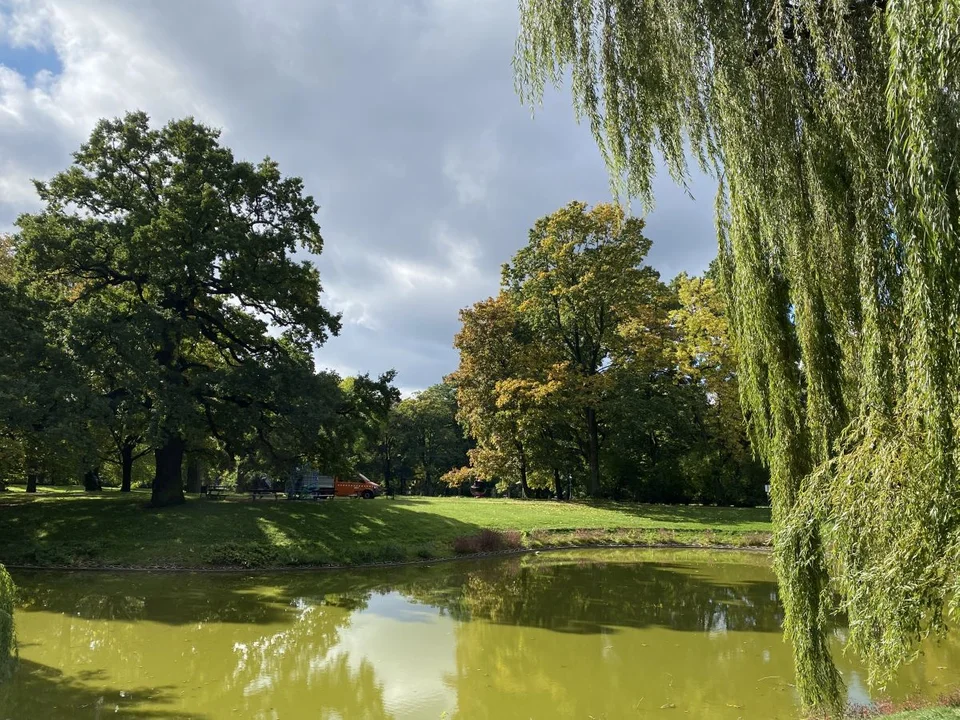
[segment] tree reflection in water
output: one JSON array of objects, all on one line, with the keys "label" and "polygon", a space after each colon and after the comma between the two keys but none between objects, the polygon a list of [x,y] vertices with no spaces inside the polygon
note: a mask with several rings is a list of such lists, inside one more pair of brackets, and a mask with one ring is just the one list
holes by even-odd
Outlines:
[{"label": "tree reflection in water", "polygon": [[[259,576],[196,574],[186,575],[22,574],[16,578],[22,591],[18,622],[24,660],[12,683],[0,689],[0,717],[95,718],[96,707],[131,717],[367,718],[448,717],[471,718],[656,716],[675,708],[706,718],[795,717],[791,657],[780,636],[782,613],[767,559],[761,555],[621,551],[593,555],[581,552],[352,572],[290,573]],[[933,648],[904,674],[904,686],[938,694],[950,670],[960,665],[960,650],[955,641]],[[854,692],[862,685],[848,660],[843,666]]]}]

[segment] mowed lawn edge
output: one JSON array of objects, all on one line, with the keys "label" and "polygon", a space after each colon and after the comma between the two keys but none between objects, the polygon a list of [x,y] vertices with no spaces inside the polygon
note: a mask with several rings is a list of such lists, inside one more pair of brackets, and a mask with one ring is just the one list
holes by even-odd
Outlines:
[{"label": "mowed lawn edge", "polygon": [[124,494],[111,490],[90,494],[71,490],[47,489],[33,496],[14,489],[0,494],[0,563],[12,566],[55,567],[267,568],[271,567],[346,566],[437,559],[487,550],[532,549],[560,546],[669,545],[716,547],[762,547],[770,544],[770,509],[684,506],[459,498],[400,497],[371,500],[336,499],[318,502],[267,498],[254,501],[249,495],[235,495],[219,500],[191,497],[185,505],[159,510],[146,508],[146,492]]}]

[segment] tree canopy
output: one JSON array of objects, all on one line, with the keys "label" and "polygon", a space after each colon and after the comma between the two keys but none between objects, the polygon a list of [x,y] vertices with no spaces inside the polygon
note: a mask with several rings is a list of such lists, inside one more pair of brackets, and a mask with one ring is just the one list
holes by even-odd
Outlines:
[{"label": "tree canopy", "polygon": [[[726,308],[711,279],[681,277],[668,287],[645,261],[651,243],[642,233],[642,220],[625,217],[621,209],[607,203],[590,208],[577,201],[536,222],[525,245],[504,268],[501,293],[461,312],[462,328],[453,341],[460,354],[459,368],[448,378],[457,387],[458,416],[477,445],[468,453],[475,477],[508,485],[518,482],[522,496],[550,487],[558,498],[569,494],[573,484],[588,495],[662,502],[696,502],[738,504],[763,503],[764,474],[753,462],[736,398],[736,363],[727,332]],[[458,483],[468,475],[456,474],[450,479]]]},{"label": "tree canopy", "polygon": [[954,168],[960,144],[960,5],[954,2],[891,3],[875,0],[731,0],[713,3],[620,0],[524,1],[516,62],[519,89],[529,100],[538,101],[546,84],[570,78],[576,110],[588,119],[618,189],[652,202],[652,179],[660,156],[678,181],[686,180],[689,153],[719,180],[718,217],[721,271],[738,358],[740,392],[752,439],[771,469],[778,571],[786,610],[785,629],[795,648],[800,695],[810,705],[837,705],[840,682],[827,651],[826,624],[831,610],[849,616],[851,644],[870,661],[874,679],[882,679],[915,650],[918,637],[944,628],[944,610],[960,611],[960,496],[957,492],[960,350],[955,329],[960,307],[960,179]]},{"label": "tree canopy", "polygon": [[584,428],[579,439],[589,471],[588,494],[595,496],[600,493],[600,420],[597,413],[609,386],[607,369],[622,362],[627,353],[622,331],[644,306],[651,304],[659,286],[657,273],[643,263],[651,243],[642,233],[643,221],[625,217],[620,207],[603,203],[587,211],[586,204],[576,202],[534,223],[528,244],[503,268],[503,285],[516,299],[517,306],[537,334],[552,362],[556,381],[578,397]]},{"label": "tree canopy", "polygon": [[51,307],[62,332],[54,334],[56,350],[87,371],[86,386],[109,401],[121,432],[135,439],[147,434],[155,451],[154,505],[183,501],[181,466],[185,450],[198,439],[211,434],[229,448],[256,448],[288,460],[313,444],[337,393],[336,378],[314,372],[312,352],[339,329],[339,318],[321,306],[319,274],[311,261],[295,257],[301,249],[318,253],[323,245],[314,216],[318,208],[298,178],[284,178],[269,158],[258,165],[238,161],[218,140],[218,132],[186,118],[152,130],[144,113],[132,113],[121,119],[101,121],[74,157],[74,164],[47,183],[36,183],[44,210],[20,217],[14,242],[16,286],[28,301]]}]

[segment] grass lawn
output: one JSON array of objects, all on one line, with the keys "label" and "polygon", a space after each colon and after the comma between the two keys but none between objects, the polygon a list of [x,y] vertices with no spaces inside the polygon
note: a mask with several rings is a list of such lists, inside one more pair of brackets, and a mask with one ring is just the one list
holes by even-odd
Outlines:
[{"label": "grass lawn", "polygon": [[899,713],[887,717],[887,720],[956,720],[960,719],[960,708],[953,708],[945,707],[943,708],[933,708],[921,710],[916,710]]},{"label": "grass lawn", "polygon": [[454,556],[456,539],[476,536],[483,530],[507,531],[505,547],[536,547],[616,543],[753,546],[769,544],[770,520],[768,508],[749,509],[643,505],[628,503],[572,503],[462,498],[381,498],[371,501],[341,499],[319,502],[264,499],[253,501],[245,494],[217,500],[191,497],[185,505],[156,511],[144,507],[149,493],[139,490],[125,496],[114,489],[92,494],[72,489],[43,488],[34,496],[14,488],[0,495],[0,563],[11,565],[63,566],[246,567],[361,564]]}]

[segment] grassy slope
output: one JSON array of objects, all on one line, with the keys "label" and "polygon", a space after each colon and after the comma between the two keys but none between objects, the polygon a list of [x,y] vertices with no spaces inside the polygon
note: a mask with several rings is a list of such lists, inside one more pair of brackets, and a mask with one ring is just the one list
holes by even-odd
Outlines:
[{"label": "grassy slope", "polygon": [[916,710],[899,713],[888,717],[887,720],[956,720],[960,719],[960,708],[946,708],[933,708],[921,710]]},{"label": "grassy slope", "polygon": [[265,499],[254,502],[246,495],[223,500],[191,499],[183,506],[157,511],[145,509],[146,494],[138,491],[126,496],[110,490],[97,494],[48,489],[33,497],[14,490],[0,495],[0,562],[12,565],[56,565],[177,566],[182,567],[347,564],[452,556],[452,540],[488,529],[521,531],[524,546],[623,542],[756,545],[766,543],[770,527],[767,509],[746,509],[567,503],[459,498],[403,498],[368,501],[341,499],[321,503]]}]

